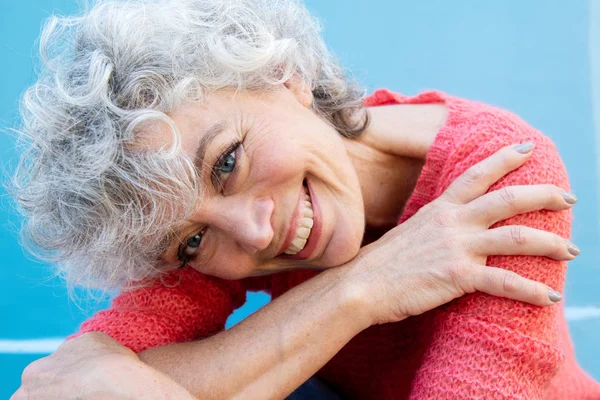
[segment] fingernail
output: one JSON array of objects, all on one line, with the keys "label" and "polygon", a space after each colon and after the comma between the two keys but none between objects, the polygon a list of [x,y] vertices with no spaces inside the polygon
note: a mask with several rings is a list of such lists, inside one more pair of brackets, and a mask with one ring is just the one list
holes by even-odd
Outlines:
[{"label": "fingernail", "polygon": [[574,204],[577,202],[577,198],[574,194],[567,192],[563,192],[563,196],[565,200],[568,204]]},{"label": "fingernail", "polygon": [[555,303],[560,301],[562,298],[561,294],[551,289],[548,289],[548,296],[551,301]]},{"label": "fingernail", "polygon": [[527,142],[514,146],[515,151],[522,154],[526,154],[532,151],[534,147],[534,144],[531,142]]},{"label": "fingernail", "polygon": [[567,243],[568,251],[571,255],[576,256],[580,254],[580,250],[576,245],[569,241],[567,241]]}]

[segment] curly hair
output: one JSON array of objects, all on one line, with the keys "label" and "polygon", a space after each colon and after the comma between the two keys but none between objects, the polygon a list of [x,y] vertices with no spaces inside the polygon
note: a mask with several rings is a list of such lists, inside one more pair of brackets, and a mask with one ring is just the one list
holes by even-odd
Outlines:
[{"label": "curly hair", "polygon": [[[313,110],[346,137],[357,137],[368,124],[368,115],[362,107],[363,90],[347,75],[327,49],[320,35],[320,26],[299,0],[130,0],[126,1],[101,1],[80,15],[67,17],[52,16],[45,24],[40,39],[41,71],[37,82],[25,91],[21,104],[22,125],[18,130],[24,150],[12,184],[12,191],[25,218],[21,233],[24,246],[42,260],[54,263],[69,285],[105,289],[120,288],[127,282],[156,276],[173,267],[159,260],[166,247],[165,237],[170,228],[190,215],[201,192],[192,161],[181,152],[179,132],[168,114],[184,100],[200,100],[207,92],[227,88],[243,90],[267,90],[281,84],[297,74],[309,84],[314,94]],[[173,146],[152,151],[135,146],[150,125],[165,122],[172,132]]]}]

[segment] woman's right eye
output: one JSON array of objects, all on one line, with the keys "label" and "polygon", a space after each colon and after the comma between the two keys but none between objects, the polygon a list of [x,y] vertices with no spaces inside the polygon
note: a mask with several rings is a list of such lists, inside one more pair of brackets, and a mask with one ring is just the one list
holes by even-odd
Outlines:
[{"label": "woman's right eye", "polygon": [[184,250],[184,254],[188,257],[193,256],[199,247],[203,236],[203,232],[199,232],[193,237],[187,241],[186,246]]}]

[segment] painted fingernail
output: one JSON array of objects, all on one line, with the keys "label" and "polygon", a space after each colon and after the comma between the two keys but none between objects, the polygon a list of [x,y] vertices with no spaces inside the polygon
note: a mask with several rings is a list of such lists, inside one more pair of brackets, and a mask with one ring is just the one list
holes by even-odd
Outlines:
[{"label": "painted fingernail", "polygon": [[577,198],[574,194],[567,192],[563,192],[563,196],[565,200],[568,204],[574,204],[577,202]]},{"label": "painted fingernail", "polygon": [[576,256],[580,254],[580,250],[576,245],[569,241],[567,241],[567,243],[568,251],[571,255]]},{"label": "painted fingernail", "polygon": [[532,151],[534,147],[534,144],[531,142],[527,142],[514,146],[515,151],[522,154],[526,154]]},{"label": "painted fingernail", "polygon": [[551,289],[548,289],[548,296],[551,301],[555,303],[563,299],[562,298],[561,294]]}]

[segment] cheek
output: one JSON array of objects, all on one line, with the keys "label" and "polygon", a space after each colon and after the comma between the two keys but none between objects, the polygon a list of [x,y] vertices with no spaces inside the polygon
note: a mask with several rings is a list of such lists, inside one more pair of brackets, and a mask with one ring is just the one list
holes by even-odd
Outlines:
[{"label": "cheek", "polygon": [[255,263],[246,255],[242,253],[236,253],[232,251],[220,251],[217,256],[212,259],[207,265],[201,266],[191,266],[204,274],[228,280],[237,280],[246,278],[255,274],[257,267]]},{"label": "cheek", "polygon": [[248,153],[250,164],[250,170],[251,178],[256,181],[260,181],[267,180],[272,183],[289,182],[290,179],[296,178],[303,174],[306,164],[306,159],[303,155],[304,149],[294,141],[286,140],[272,140],[269,142],[264,142],[254,146],[248,146]]}]

